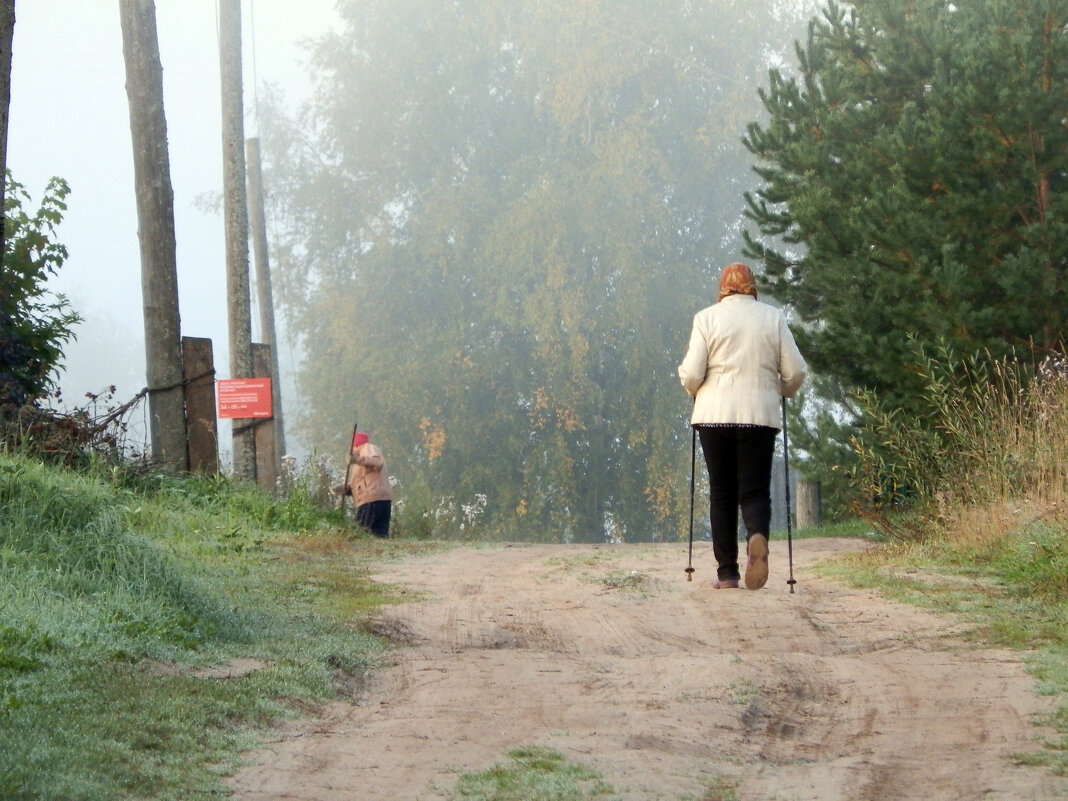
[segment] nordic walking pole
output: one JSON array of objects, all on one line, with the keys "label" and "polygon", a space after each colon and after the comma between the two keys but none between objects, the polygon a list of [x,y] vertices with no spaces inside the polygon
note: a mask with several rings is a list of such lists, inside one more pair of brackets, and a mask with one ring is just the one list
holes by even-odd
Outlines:
[{"label": "nordic walking pole", "polygon": [[346,460],[347,464],[346,469],[345,479],[340,499],[339,509],[344,512],[346,492],[351,475],[352,459],[352,443],[358,430],[358,423],[354,423],[353,433],[349,441],[349,448]]},{"label": "nordic walking pole", "polygon": [[688,565],[685,571],[687,575],[687,581],[692,581],[692,577],[695,570],[692,565],[693,534],[694,528],[694,512],[695,478],[696,438],[696,429],[691,426],[691,468],[690,491],[690,510],[689,533],[689,546]]},{"label": "nordic walking pole", "polygon": [[790,588],[790,594],[794,594],[794,585],[797,583],[793,575],[792,548],[791,503],[789,469],[786,399],[784,395],[782,399],[782,414],[784,442],[785,497],[786,505],[786,517],[788,540],[789,578],[787,582]]}]

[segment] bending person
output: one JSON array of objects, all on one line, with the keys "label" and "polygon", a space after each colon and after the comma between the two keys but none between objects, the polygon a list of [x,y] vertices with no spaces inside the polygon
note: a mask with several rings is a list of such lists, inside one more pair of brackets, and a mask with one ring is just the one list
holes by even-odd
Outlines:
[{"label": "bending person", "polygon": [[343,488],[344,494],[352,496],[357,523],[379,537],[388,539],[392,507],[392,487],[382,451],[370,441],[366,433],[356,433],[353,438],[350,459],[351,470],[347,484]]}]

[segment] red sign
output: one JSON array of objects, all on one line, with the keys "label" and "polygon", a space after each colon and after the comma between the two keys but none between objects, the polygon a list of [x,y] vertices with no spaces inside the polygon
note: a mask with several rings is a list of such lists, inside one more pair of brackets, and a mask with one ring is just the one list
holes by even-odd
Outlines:
[{"label": "red sign", "polygon": [[216,394],[218,418],[225,419],[272,418],[272,401],[271,378],[254,378],[251,379],[216,380]]}]

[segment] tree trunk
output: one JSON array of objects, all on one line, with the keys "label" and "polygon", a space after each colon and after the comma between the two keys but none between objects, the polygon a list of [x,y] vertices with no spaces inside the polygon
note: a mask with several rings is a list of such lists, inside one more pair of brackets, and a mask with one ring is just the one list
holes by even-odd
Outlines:
[{"label": "tree trunk", "polygon": [[173,202],[163,98],[162,69],[159,56],[154,0],[119,0],[131,126],[142,273],[143,308],[149,401],[152,460],[170,471],[183,471],[188,468],[182,361]]},{"label": "tree trunk", "polygon": [[[244,147],[241,46],[241,15],[240,0],[219,0],[220,65],[222,96],[223,180],[230,360],[230,378],[247,379],[253,377],[248,239],[248,223]],[[252,420],[233,420],[233,474],[239,479],[254,480],[256,476],[256,458]]]},{"label": "tree trunk", "polygon": [[256,378],[270,378],[272,383],[272,420],[259,419],[253,429],[257,462],[256,482],[269,493],[276,493],[278,489],[278,480],[280,469],[276,439],[277,428],[275,422],[277,410],[273,408],[274,403],[273,399],[274,389],[277,383],[276,377],[272,373],[272,348],[268,345],[254,343],[252,347],[253,359],[253,370]]},{"label": "tree trunk", "polygon": [[213,344],[210,338],[183,337],[183,360],[185,368],[189,466],[191,471],[211,476],[219,473],[217,419]]},{"label": "tree trunk", "polygon": [[821,525],[821,484],[817,481],[798,481],[796,486],[797,502],[797,510],[795,518],[798,530]]},{"label": "tree trunk", "polygon": [[[272,380],[272,404],[274,420],[274,442],[277,462],[285,452],[285,443],[281,396],[281,385],[279,365],[279,351],[276,331],[266,225],[259,140],[251,137],[246,143],[246,152],[248,179],[249,212],[252,237],[262,342],[269,347],[271,356],[270,373]],[[262,464],[263,460],[259,458],[257,463]]]},{"label": "tree trunk", "polygon": [[[6,162],[10,104],[10,94],[13,36],[15,21],[15,0],[0,0],[0,220],[4,212],[6,195]],[[6,249],[5,225],[0,225],[0,266],[2,266],[3,255]]]}]

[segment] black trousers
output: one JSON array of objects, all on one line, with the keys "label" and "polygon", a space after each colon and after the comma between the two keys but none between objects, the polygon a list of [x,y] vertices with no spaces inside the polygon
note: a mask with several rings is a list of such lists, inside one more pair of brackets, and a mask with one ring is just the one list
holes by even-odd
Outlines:
[{"label": "black trousers", "polygon": [[738,560],[738,512],[740,507],[748,538],[757,533],[768,536],[771,522],[771,505],[770,482],[777,429],[763,426],[716,426],[697,428],[710,481],[710,522],[714,554],[718,564],[718,579],[740,579]]},{"label": "black trousers", "polygon": [[361,526],[368,529],[376,536],[388,539],[391,516],[391,501],[387,500],[381,501],[374,501],[355,507],[355,514],[356,522]]}]

